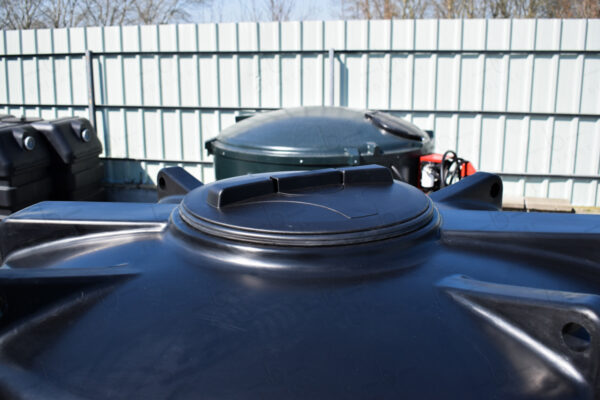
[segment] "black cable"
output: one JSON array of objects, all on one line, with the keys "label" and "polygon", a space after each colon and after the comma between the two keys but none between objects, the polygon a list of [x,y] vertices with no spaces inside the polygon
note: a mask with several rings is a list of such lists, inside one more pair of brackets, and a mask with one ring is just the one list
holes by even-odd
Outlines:
[{"label": "black cable", "polygon": [[450,180],[448,184],[449,185],[451,185],[452,184],[454,179],[458,176],[460,181],[460,175],[457,175],[457,174],[460,170],[461,162],[460,164],[460,159],[456,159],[458,160],[453,160],[453,163],[450,165],[456,164],[456,167],[452,173],[451,177],[450,175]]},{"label": "black cable", "polygon": [[[452,159],[456,159],[457,157],[456,153],[454,151],[448,150],[443,154],[441,162],[440,171],[440,189],[446,186],[446,173],[445,164],[446,158],[449,154],[453,155]],[[450,166],[453,165],[451,161]],[[449,167],[448,170],[449,172]]]}]

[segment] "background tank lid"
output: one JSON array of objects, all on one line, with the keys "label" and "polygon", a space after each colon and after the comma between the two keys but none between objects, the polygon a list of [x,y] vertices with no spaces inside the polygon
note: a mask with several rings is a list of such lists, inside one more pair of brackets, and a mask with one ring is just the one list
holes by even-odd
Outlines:
[{"label": "background tank lid", "polygon": [[331,164],[339,164],[339,160],[332,157],[347,157],[349,153],[357,152],[364,154],[372,152],[374,146],[385,153],[393,153],[418,149],[431,140],[428,134],[412,124],[390,114],[379,112],[368,112],[340,107],[300,107],[261,113],[246,119],[224,130],[212,141],[207,142],[207,150],[214,152],[219,151],[233,157],[237,154],[246,156],[253,155],[271,159],[297,157],[331,159]]},{"label": "background tank lid", "polygon": [[203,186],[189,193],[184,199],[179,209],[180,218],[196,230],[215,236],[248,242],[267,244],[311,246],[338,245],[366,242],[399,236],[418,230],[430,224],[436,213],[429,198],[412,186],[393,180],[389,170],[385,167],[369,165],[360,167],[311,171],[257,174],[226,179]]}]

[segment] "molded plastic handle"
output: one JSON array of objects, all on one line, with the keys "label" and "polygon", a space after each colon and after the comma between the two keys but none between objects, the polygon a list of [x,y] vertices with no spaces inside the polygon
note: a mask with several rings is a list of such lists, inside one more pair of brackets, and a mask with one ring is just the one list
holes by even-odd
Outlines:
[{"label": "molded plastic handle", "polygon": [[333,185],[361,185],[370,184],[389,185],[394,182],[389,168],[377,165],[367,165],[365,166],[335,169],[327,169],[315,171],[286,172],[269,175],[263,174],[251,179],[244,177],[244,179],[229,179],[213,184],[207,196],[207,203],[216,208],[220,208],[257,197],[278,193],[283,193],[317,187]]}]

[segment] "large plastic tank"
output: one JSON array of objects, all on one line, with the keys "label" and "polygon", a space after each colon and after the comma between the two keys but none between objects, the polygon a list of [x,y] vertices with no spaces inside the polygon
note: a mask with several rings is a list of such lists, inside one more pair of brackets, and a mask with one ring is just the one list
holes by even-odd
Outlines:
[{"label": "large plastic tank", "polygon": [[4,216],[37,202],[49,199],[52,191],[52,181],[49,170],[52,154],[42,135],[26,123],[21,122],[10,116],[5,116],[0,123],[0,217]]},{"label": "large plastic tank", "polygon": [[104,199],[104,189],[103,185],[104,173],[104,166],[99,157],[102,151],[102,146],[93,127],[87,119],[74,117],[70,117],[49,121],[41,121],[32,123],[33,127],[44,135],[54,150],[53,164],[54,190],[53,199],[60,200],[95,201]]},{"label": "large plastic tank", "polygon": [[[102,145],[89,121],[83,118],[71,117],[48,121],[33,117],[15,117],[11,115],[0,115],[0,131],[3,135],[0,151],[0,184],[4,184],[5,188],[0,187],[0,216],[7,214],[37,202],[50,199],[57,200],[97,201],[104,200],[104,166],[99,157],[102,151]],[[3,163],[7,163],[15,168],[13,172],[1,168]],[[12,177],[10,182],[7,176],[18,175],[26,170],[25,177],[19,180],[17,176]],[[14,182],[30,182],[28,186],[21,185],[17,187]],[[30,150],[23,140],[29,140]],[[38,176],[43,176],[43,181],[36,180]]]},{"label": "large plastic tank", "polygon": [[432,152],[434,143],[430,135],[406,121],[386,113],[335,107],[301,107],[261,113],[246,119],[224,130],[214,139],[207,141],[206,148],[214,157],[216,179],[220,179],[252,173],[275,171],[304,170],[371,164],[378,164],[391,168],[395,178],[416,185],[419,173],[419,156]]},{"label": "large plastic tank", "polygon": [[[353,168],[253,175],[218,181],[189,191],[180,204],[86,203],[43,202],[6,218],[0,226],[1,255],[0,392],[4,397],[118,399],[195,398],[319,399],[346,398],[592,399],[600,394],[600,216],[501,212],[502,182],[496,175],[478,173],[428,196],[408,184],[393,180],[389,169],[375,165]],[[170,181],[168,172],[162,176],[164,193],[192,185],[180,176]]]}]

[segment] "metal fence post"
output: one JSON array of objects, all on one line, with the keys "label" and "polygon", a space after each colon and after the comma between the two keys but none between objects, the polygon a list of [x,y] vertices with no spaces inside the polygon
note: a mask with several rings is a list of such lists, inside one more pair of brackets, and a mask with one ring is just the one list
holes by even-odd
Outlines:
[{"label": "metal fence post", "polygon": [[87,79],[88,103],[88,108],[89,120],[94,129],[97,129],[96,122],[95,100],[95,96],[93,76],[93,54],[91,50],[86,50],[85,55]]},{"label": "metal fence post", "polygon": [[335,75],[334,64],[334,59],[335,55],[334,50],[335,49],[331,48],[329,50],[329,71],[330,79],[329,77],[330,83],[329,104],[330,106],[334,106],[334,91],[335,87],[334,80]]}]

